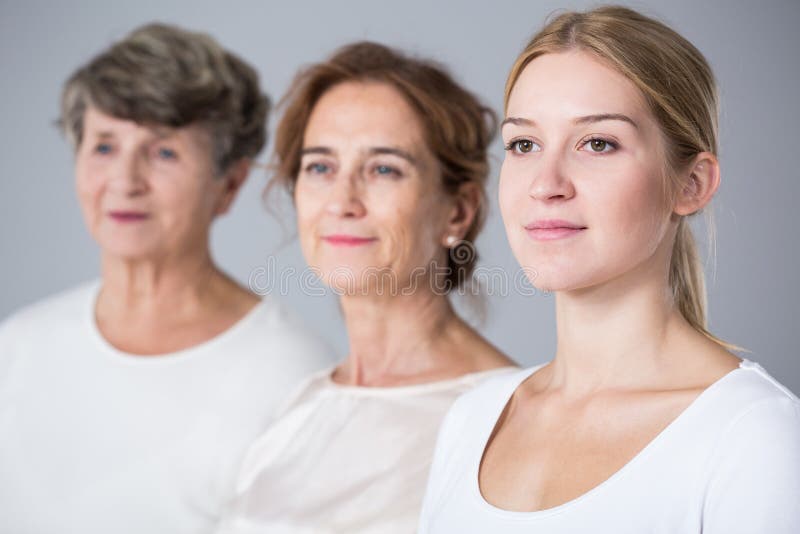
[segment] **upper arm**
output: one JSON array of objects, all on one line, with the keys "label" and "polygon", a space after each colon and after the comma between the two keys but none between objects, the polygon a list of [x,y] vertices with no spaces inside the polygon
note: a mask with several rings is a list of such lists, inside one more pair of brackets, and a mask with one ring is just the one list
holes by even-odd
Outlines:
[{"label": "upper arm", "polygon": [[795,534],[800,532],[800,403],[788,395],[759,401],[732,423],[719,446],[704,505],[703,522],[703,534],[729,534],[761,532]]}]

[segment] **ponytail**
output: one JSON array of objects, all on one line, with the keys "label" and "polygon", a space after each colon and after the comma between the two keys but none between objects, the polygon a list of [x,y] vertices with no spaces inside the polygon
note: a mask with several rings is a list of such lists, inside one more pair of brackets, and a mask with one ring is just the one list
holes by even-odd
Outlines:
[{"label": "ponytail", "polygon": [[707,330],[706,309],[707,305],[703,267],[698,254],[695,239],[685,216],[678,224],[676,237],[671,259],[669,273],[669,283],[672,290],[675,306],[691,326],[700,332],[709,335]]},{"label": "ponytail", "polygon": [[686,217],[682,217],[679,221],[669,269],[669,282],[672,292],[675,306],[687,322],[697,331],[727,350],[741,351],[742,349],[715,336],[708,331],[706,314],[707,306],[704,269],[697,250],[697,246],[690,226]]}]

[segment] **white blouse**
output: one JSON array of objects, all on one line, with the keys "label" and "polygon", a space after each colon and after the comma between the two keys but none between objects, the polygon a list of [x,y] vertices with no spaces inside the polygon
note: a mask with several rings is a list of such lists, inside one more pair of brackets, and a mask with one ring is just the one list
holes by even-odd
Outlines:
[{"label": "white blouse", "polygon": [[442,425],[420,522],[420,534],[548,533],[557,534],[592,532],[623,534],[796,534],[800,533],[800,401],[756,364],[747,360],[704,391],[695,401],[636,456],[604,482],[575,499],[552,508],[533,512],[512,512],[495,507],[482,497],[478,482],[478,470],[485,446],[499,417],[515,389],[537,369],[526,369],[491,381],[458,399]]},{"label": "white blouse", "polygon": [[288,404],[280,417],[249,449],[237,481],[237,496],[219,532],[224,533],[268,532],[273,533],[411,533],[415,531],[438,428],[444,415],[456,397],[475,386],[484,378],[511,370],[504,368],[465,375],[454,379],[400,387],[361,387],[340,385],[332,382],[330,369],[311,377]]}]

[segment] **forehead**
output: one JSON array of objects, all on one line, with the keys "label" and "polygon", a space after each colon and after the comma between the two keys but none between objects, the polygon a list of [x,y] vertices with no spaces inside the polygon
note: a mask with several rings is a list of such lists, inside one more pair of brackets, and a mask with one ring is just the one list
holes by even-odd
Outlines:
[{"label": "forehead", "polygon": [[522,117],[536,116],[537,120],[548,117],[575,117],[601,113],[620,113],[642,117],[648,113],[643,96],[637,87],[621,73],[593,54],[578,50],[545,54],[536,58],[525,67],[514,86],[509,97],[507,115]]},{"label": "forehead", "polygon": [[119,118],[104,112],[94,107],[88,107],[83,118],[84,130],[88,132],[123,134],[127,132],[132,133],[145,128],[139,124],[132,120]]},{"label": "forehead", "polygon": [[116,117],[93,107],[89,107],[84,114],[82,139],[77,148],[87,146],[83,141],[89,138],[92,143],[106,139],[134,146],[156,142],[163,140],[175,145],[193,155],[191,159],[214,160],[214,143],[211,130],[207,126],[197,123],[177,128],[159,124],[153,125],[144,125],[132,120]]},{"label": "forehead", "polygon": [[321,143],[333,145],[348,142],[393,145],[400,145],[410,148],[424,143],[424,130],[417,112],[400,92],[389,84],[376,82],[345,82],[335,86],[324,93],[315,105],[309,118],[304,137],[304,145]]},{"label": "forehead", "polygon": [[121,118],[108,114],[94,107],[88,107],[84,115],[83,122],[84,133],[96,135],[111,135],[119,137],[146,137],[187,139],[196,142],[206,142],[209,135],[209,129],[199,124],[193,124],[178,128],[168,126],[160,124],[142,124],[133,120]]}]

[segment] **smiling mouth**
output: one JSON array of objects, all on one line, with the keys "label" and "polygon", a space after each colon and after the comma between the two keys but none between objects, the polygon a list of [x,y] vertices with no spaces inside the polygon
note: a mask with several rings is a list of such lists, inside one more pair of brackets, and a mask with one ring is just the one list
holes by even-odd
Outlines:
[{"label": "smiling mouth", "polygon": [[377,241],[377,238],[371,237],[363,237],[347,235],[329,235],[322,237],[322,240],[332,245],[336,246],[353,247],[366,245]]},{"label": "smiling mouth", "polygon": [[111,211],[107,213],[112,219],[118,222],[137,222],[145,220],[149,218],[149,214],[144,212],[124,211]]},{"label": "smiling mouth", "polygon": [[544,220],[534,222],[524,226],[525,230],[530,237],[538,241],[546,241],[562,239],[576,235],[587,229],[587,227],[575,224],[567,221],[553,220]]}]

